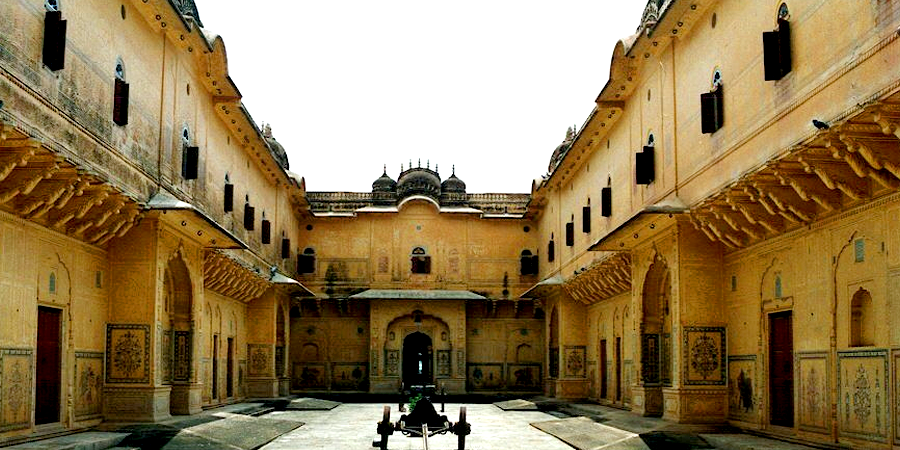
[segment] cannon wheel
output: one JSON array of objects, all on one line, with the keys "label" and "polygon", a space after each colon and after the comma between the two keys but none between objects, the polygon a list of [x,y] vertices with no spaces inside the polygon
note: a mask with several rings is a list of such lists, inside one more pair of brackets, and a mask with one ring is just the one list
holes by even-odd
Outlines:
[{"label": "cannon wheel", "polygon": [[383,408],[383,416],[382,421],[379,425],[379,430],[381,433],[380,450],[388,450],[388,441],[389,435],[387,432],[387,427],[390,427],[390,406],[385,405]]},{"label": "cannon wheel", "polygon": [[[465,450],[465,445],[466,433],[458,433],[458,450]],[[466,407],[462,406],[460,409],[459,421],[458,424],[466,424]]]}]

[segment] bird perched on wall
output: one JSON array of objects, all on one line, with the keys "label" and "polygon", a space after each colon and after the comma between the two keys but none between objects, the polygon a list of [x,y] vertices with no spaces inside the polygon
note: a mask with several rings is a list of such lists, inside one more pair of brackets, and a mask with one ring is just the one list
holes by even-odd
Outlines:
[{"label": "bird perched on wall", "polygon": [[817,119],[812,119],[812,123],[816,128],[821,130],[825,130],[830,128],[830,126],[826,123]]}]

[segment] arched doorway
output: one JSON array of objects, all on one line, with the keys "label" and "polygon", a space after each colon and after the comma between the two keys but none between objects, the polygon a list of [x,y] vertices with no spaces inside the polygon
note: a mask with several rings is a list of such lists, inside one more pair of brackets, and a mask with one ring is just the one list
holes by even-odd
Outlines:
[{"label": "arched doorway", "polygon": [[432,372],[433,358],[433,354],[432,339],[427,335],[421,332],[414,332],[404,338],[402,354],[403,362],[403,369],[402,376],[404,385],[408,386],[433,384],[433,376]]},{"label": "arched doorway", "polygon": [[171,376],[172,392],[170,398],[170,413],[175,414],[192,414],[189,391],[192,379],[193,369],[193,290],[189,272],[181,257],[177,255],[169,261],[165,273],[164,288],[168,313],[169,329],[171,334],[169,355],[171,355]]},{"label": "arched doorway", "polygon": [[672,376],[671,337],[672,333],[671,300],[671,279],[667,264],[661,259],[657,258],[651,265],[646,276],[642,293],[641,339],[641,380],[646,392],[645,415],[662,415],[662,403],[661,386],[672,386]]}]

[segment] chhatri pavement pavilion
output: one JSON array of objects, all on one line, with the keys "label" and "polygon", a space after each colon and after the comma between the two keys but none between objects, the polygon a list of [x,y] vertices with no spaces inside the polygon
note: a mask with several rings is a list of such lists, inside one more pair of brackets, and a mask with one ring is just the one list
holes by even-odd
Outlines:
[{"label": "chhatri pavement pavilion", "polygon": [[550,157],[546,174],[520,174],[534,180],[530,193],[469,193],[463,180],[468,160],[454,168],[407,161],[400,173],[373,170],[370,192],[321,192],[303,182],[304,161],[291,161],[269,128],[256,126],[230,77],[222,38],[205,29],[192,0],[5,0],[0,3],[0,357],[0,445],[64,430],[81,430],[108,420],[157,421],[255,397],[341,392],[363,394],[394,393],[402,384],[435,384],[454,394],[512,395],[586,399],[679,423],[728,423],[745,429],[809,441],[881,448],[900,446],[900,2],[892,0],[784,1],[649,0],[634,36],[595,45],[615,46],[609,75],[581,129],[571,129],[556,149],[532,148]]}]

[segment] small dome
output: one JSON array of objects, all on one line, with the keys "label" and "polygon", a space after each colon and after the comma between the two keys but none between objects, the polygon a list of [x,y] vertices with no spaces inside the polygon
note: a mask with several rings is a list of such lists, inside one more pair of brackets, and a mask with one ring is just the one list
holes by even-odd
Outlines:
[{"label": "small dome", "polygon": [[438,173],[429,169],[419,167],[406,170],[399,177],[397,183],[397,191],[400,198],[404,198],[413,195],[425,195],[436,199],[439,198],[441,191],[441,183]]},{"label": "small dome", "polygon": [[391,177],[386,174],[386,166],[383,175],[374,181],[372,185],[372,192],[392,192],[396,190],[397,184]]},{"label": "small dome", "polygon": [[443,181],[441,185],[441,191],[444,193],[465,193],[466,189],[466,184],[460,179],[455,175],[455,166],[453,172],[450,177]]}]

